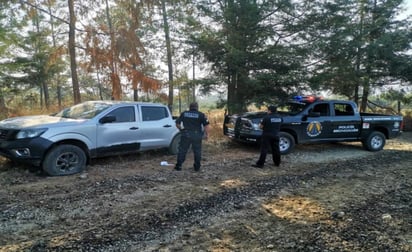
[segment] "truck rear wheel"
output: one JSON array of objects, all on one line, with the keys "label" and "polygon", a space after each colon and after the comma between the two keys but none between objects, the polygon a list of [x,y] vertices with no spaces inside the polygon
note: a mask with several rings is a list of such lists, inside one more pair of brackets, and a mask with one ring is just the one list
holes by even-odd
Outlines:
[{"label": "truck rear wheel", "polygon": [[293,149],[295,145],[295,141],[294,137],[290,134],[285,132],[280,132],[279,135],[279,145],[280,153],[283,155],[285,155],[291,152]]},{"label": "truck rear wheel", "polygon": [[179,144],[180,144],[181,134],[177,134],[173,139],[168,149],[168,153],[172,155],[174,155],[178,154]]},{"label": "truck rear wheel", "polygon": [[42,166],[43,170],[50,176],[59,176],[70,175],[81,172],[85,169],[87,160],[85,152],[79,147],[74,145],[65,144],[53,147],[46,155],[43,161]]},{"label": "truck rear wheel", "polygon": [[386,141],[386,138],[384,134],[378,131],[372,131],[374,132],[370,133],[368,137],[362,142],[365,149],[369,150],[370,151],[378,151],[382,150],[385,145]]}]

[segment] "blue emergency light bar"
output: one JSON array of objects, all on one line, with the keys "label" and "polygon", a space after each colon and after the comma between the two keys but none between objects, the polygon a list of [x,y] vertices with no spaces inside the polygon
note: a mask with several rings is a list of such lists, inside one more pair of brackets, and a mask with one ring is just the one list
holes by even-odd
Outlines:
[{"label": "blue emergency light bar", "polygon": [[322,97],[318,97],[311,95],[309,96],[295,96],[294,95],[293,100],[300,102],[309,102],[311,103],[317,100],[322,100]]}]

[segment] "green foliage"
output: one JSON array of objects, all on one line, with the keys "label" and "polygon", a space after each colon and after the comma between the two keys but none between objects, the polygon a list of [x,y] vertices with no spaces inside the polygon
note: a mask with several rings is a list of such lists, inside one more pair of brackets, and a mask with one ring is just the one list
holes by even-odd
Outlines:
[{"label": "green foliage", "polygon": [[[372,91],[388,83],[410,84],[412,77],[412,56],[410,52],[412,41],[411,18],[397,18],[402,0],[383,1],[349,0],[316,1],[308,0],[295,1],[287,0],[262,1],[240,0],[205,0],[187,1],[166,1],[166,12],[170,27],[171,52],[173,57],[173,72],[167,75],[176,77],[171,84],[159,85],[158,96],[145,91],[138,97],[146,100],[157,99],[165,101],[169,98],[162,88],[174,86],[180,90],[179,103],[184,104],[196,99],[196,95],[217,95],[217,107],[226,106],[231,114],[244,110],[251,104],[259,106],[269,103],[280,103],[292,94],[325,90],[355,100],[361,97],[365,100]],[[113,1],[108,10],[100,7],[105,1],[86,1],[76,2],[76,14],[79,20],[76,32],[76,46],[82,96],[88,99],[104,99],[110,96],[110,72],[117,72],[122,86],[134,91],[142,90],[142,75],[154,76],[149,80],[159,80],[166,77],[158,62],[166,62],[165,37],[160,9],[155,7],[160,1]],[[40,102],[49,88],[52,94],[60,93],[69,98],[71,86],[67,79],[71,70],[67,61],[68,27],[64,19],[68,11],[66,1],[32,1],[2,0],[0,4],[0,94],[7,103],[12,99],[36,98]],[[203,78],[188,76],[189,69],[201,69]],[[56,18],[53,13],[64,14]]]},{"label": "green foliage", "polygon": [[235,113],[246,109],[248,104],[281,99],[289,92],[300,85],[302,75],[301,70],[302,57],[296,56],[299,48],[286,41],[293,37],[293,27],[288,25],[287,14],[293,12],[292,5],[289,1],[268,1],[260,2],[244,0],[225,0],[218,6],[209,1],[200,1],[198,6],[208,20],[208,26],[203,26],[202,32],[191,37],[193,42],[206,59],[212,63],[212,69],[220,79],[224,80],[228,92],[227,107],[230,113]]},{"label": "green foliage", "polygon": [[358,92],[363,91],[364,100],[369,94],[369,89],[386,84],[385,79],[391,78],[394,82],[402,80],[411,80],[412,56],[404,53],[411,49],[412,37],[411,20],[400,20],[395,17],[403,0],[385,1],[377,1],[337,0],[324,3],[313,3],[302,23],[308,26],[306,38],[312,42],[312,57],[320,60],[314,66],[310,84],[313,89],[320,89],[330,90],[334,93],[343,95],[358,100]]},{"label": "green foliage", "polygon": [[408,94],[403,90],[394,90],[392,89],[387,92],[383,93],[380,97],[386,100],[393,101],[398,101],[403,103],[404,104],[408,105],[412,104],[412,94]]}]

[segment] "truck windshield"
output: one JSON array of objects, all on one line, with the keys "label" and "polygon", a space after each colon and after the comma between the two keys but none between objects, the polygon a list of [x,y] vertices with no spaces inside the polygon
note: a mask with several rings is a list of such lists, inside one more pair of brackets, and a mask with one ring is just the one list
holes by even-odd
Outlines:
[{"label": "truck windshield", "polygon": [[63,110],[54,115],[54,116],[59,117],[75,119],[90,119],[101,113],[103,111],[112,106],[112,104],[105,103],[101,102],[83,102],[85,103],[78,104]]}]

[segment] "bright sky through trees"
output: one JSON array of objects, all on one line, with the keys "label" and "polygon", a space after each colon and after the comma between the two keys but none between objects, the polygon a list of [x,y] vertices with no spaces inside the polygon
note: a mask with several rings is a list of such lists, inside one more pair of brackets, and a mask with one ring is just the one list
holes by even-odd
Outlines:
[{"label": "bright sky through trees", "polygon": [[412,15],[412,0],[405,0],[405,5],[407,9],[406,13],[408,14],[406,15]]}]

